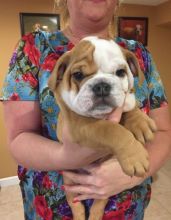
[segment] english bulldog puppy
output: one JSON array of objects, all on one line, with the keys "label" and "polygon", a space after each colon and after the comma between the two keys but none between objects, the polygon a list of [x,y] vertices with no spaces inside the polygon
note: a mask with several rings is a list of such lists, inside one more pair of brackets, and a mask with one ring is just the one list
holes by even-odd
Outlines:
[{"label": "english bulldog puppy", "polygon": [[[130,176],[144,176],[149,167],[148,153],[142,144],[153,139],[153,133],[156,129],[155,123],[145,114],[138,109],[136,102],[135,95],[133,91],[134,85],[134,80],[133,75],[137,75],[142,83],[144,79],[137,60],[133,53],[127,50],[121,48],[112,40],[106,40],[95,37],[86,37],[77,44],[71,51],[67,52],[59,58],[49,79],[48,85],[55,95],[56,101],[60,108],[60,111],[57,128],[57,136],[62,143],[62,129],[64,120],[68,127],[73,141],[81,146],[85,146],[101,150],[115,156],[118,160],[124,172]],[[91,209],[89,220],[97,220],[102,219],[104,210],[107,200],[95,200]],[[72,202],[75,195],[67,195],[67,199],[72,210],[74,220],[85,220],[84,208],[81,203],[76,205]],[[121,123],[114,123],[104,118],[115,109],[123,106],[123,111]],[[64,182],[70,184],[69,180],[64,179]]]}]

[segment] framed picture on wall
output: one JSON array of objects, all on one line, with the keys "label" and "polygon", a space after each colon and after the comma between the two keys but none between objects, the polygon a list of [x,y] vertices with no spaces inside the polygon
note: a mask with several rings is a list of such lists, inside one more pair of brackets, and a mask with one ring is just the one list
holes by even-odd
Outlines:
[{"label": "framed picture on wall", "polygon": [[52,32],[56,31],[60,29],[60,18],[59,14],[49,14],[31,13],[20,13],[20,20],[21,34],[22,36],[28,33],[35,31],[44,30],[42,31]]},{"label": "framed picture on wall", "polygon": [[135,40],[140,42],[145,46],[147,46],[148,34],[148,18],[146,17],[119,17],[118,24],[118,36],[129,40]]}]

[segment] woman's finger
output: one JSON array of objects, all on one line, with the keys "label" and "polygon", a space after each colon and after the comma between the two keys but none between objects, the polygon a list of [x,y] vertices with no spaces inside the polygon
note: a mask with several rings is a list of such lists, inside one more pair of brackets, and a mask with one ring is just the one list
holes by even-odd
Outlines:
[{"label": "woman's finger", "polygon": [[69,179],[73,182],[78,184],[89,185],[89,184],[91,185],[93,181],[93,179],[91,175],[87,174],[80,174],[72,172],[66,171],[64,171],[63,174],[63,176],[68,178]]},{"label": "woman's finger", "polygon": [[97,194],[93,193],[95,194],[89,194],[79,195],[75,197],[73,202],[84,201],[82,200],[93,199],[106,199],[110,196],[101,195]]},{"label": "woman's finger", "polygon": [[100,163],[98,162],[96,163],[92,163],[88,165],[83,167],[83,171],[84,170],[90,174],[90,175],[94,173],[95,172],[96,174],[96,172],[99,168]]},{"label": "woman's finger", "polygon": [[117,108],[108,115],[106,115],[108,116],[104,119],[109,120],[115,123],[119,123],[120,121],[123,110],[123,107],[119,107]]},{"label": "woman's finger", "polygon": [[74,198],[73,202],[75,202],[73,203],[77,202],[89,199],[101,199],[95,194],[87,194],[83,195],[80,195]]},{"label": "woman's finger", "polygon": [[111,163],[111,160],[114,164],[114,162],[118,163],[118,160],[116,158],[112,157],[109,155],[107,155],[107,156],[101,159],[100,159],[95,163],[93,163],[89,165],[83,167],[83,171],[84,170],[93,175],[93,179],[95,177],[97,173],[101,172],[100,169],[101,169],[103,165],[110,163]]},{"label": "woman's finger", "polygon": [[64,185],[63,188],[67,193],[81,194],[84,195],[89,194],[89,195],[93,194],[92,195],[96,192],[97,192],[97,188],[96,190],[94,186],[86,185]]}]

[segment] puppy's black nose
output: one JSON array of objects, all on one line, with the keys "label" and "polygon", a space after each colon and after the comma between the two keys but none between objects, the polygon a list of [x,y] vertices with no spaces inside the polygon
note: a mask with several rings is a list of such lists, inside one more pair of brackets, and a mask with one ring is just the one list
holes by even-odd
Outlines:
[{"label": "puppy's black nose", "polygon": [[104,97],[109,95],[111,90],[111,86],[107,83],[103,82],[99,82],[101,83],[96,84],[92,89],[95,95],[99,97]]}]

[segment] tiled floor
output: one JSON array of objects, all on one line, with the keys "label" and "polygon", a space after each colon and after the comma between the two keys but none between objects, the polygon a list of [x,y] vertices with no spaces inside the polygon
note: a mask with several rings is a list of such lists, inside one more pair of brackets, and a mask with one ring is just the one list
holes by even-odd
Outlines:
[{"label": "tiled floor", "polygon": [[[152,199],[149,206],[146,211],[145,220],[171,220],[171,160],[166,163],[166,164],[158,173],[155,178],[155,181],[153,185],[153,190]],[[3,187],[1,190],[0,195],[0,220],[24,220],[23,213],[21,197],[20,191],[18,186],[11,186],[7,187]]]}]

